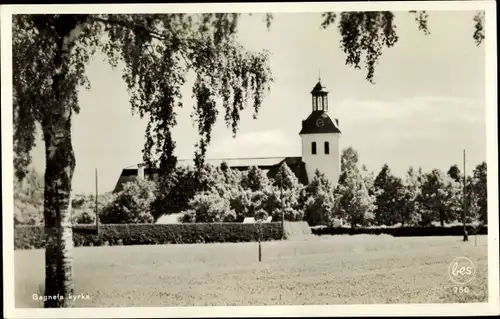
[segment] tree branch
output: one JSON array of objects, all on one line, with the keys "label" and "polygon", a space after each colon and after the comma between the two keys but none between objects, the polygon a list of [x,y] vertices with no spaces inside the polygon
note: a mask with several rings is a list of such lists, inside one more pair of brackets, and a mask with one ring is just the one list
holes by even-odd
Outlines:
[{"label": "tree branch", "polygon": [[155,31],[149,29],[144,26],[113,19],[106,19],[96,16],[91,16],[90,19],[91,20],[95,22],[100,22],[105,24],[118,25],[129,29],[130,30],[135,31],[139,28],[143,29],[145,31],[154,38],[165,41],[168,40],[165,36]]},{"label": "tree branch", "polygon": [[[108,19],[102,18],[98,16],[90,16],[90,20],[96,22],[100,22],[106,24],[114,25],[118,25],[126,28],[133,31],[138,31],[136,30],[141,29],[153,38],[158,40],[167,42],[173,39],[178,39],[175,34],[176,34],[169,24],[166,26],[172,37],[170,39],[164,35],[148,28],[142,25],[126,22],[114,19]],[[179,51],[187,66],[191,65],[188,60],[184,52]]]}]

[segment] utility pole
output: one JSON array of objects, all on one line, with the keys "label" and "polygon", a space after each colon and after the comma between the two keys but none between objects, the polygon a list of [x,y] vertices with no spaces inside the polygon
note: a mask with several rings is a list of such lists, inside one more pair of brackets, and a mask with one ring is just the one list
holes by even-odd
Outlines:
[{"label": "utility pole", "polygon": [[463,209],[462,213],[463,227],[463,241],[468,241],[468,236],[466,228],[466,219],[467,201],[466,182],[467,182],[466,177],[466,152],[464,148],[463,155]]},{"label": "utility pole", "polygon": [[98,203],[98,180],[97,167],[95,170],[95,185],[96,189],[95,196],[95,205],[96,223],[96,230],[97,236],[99,233],[99,222]]},{"label": "utility pole", "polygon": [[285,238],[285,234],[284,219],[284,213],[283,196],[283,177],[284,179],[283,173],[282,175],[280,170],[281,177],[280,184],[280,199],[282,214],[282,240],[286,239]]}]

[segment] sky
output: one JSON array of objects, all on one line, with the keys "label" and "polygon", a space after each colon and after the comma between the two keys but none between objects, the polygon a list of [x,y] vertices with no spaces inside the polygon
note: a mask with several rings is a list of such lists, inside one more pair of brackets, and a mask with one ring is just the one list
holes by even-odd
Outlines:
[{"label": "sky", "polygon": [[[325,30],[320,28],[321,18],[320,13],[276,13],[270,31],[259,15],[243,16],[238,29],[238,38],[246,48],[253,51],[268,50],[271,54],[270,66],[275,80],[256,120],[252,119],[253,109],[249,108],[243,112],[237,136],[233,138],[230,129],[225,127],[221,111],[206,158],[270,157],[275,156],[301,156],[300,122],[312,111],[310,92],[321,74],[322,83],[328,88],[330,113],[339,120],[342,133],[341,148],[351,146],[358,151],[361,163],[376,174],[386,162],[394,174],[403,176],[410,166],[419,167],[426,171],[436,168],[446,170],[453,164],[462,165],[463,150],[467,150],[467,171],[486,159],[485,86],[485,45],[477,46],[472,37],[474,12],[462,11],[429,12],[429,27],[431,34],[427,36],[420,32],[412,14],[405,12],[396,13],[395,19],[399,40],[393,48],[385,49],[375,72],[375,85],[365,80],[366,72],[345,65],[345,56],[340,47],[340,38],[336,25]],[[98,168],[100,193],[112,190],[123,168],[140,163],[147,120],[131,113],[129,99],[120,69],[113,70],[98,53],[87,67],[87,74],[92,86],[90,90],[80,90],[79,97],[81,108],[80,114],[73,116],[72,138],[76,159],[76,167],[73,180],[73,190],[78,193],[93,193],[95,188],[94,169]],[[183,89],[185,108],[178,110],[177,125],[172,132],[177,144],[176,154],[180,160],[192,158],[198,138],[197,131],[190,117],[193,103],[190,80]],[[45,165],[43,144],[38,133],[36,148],[32,152],[34,168],[43,173]]]}]

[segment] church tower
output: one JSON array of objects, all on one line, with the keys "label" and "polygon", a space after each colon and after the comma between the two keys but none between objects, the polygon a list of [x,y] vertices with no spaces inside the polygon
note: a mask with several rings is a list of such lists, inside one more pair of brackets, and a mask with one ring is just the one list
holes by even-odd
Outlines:
[{"label": "church tower", "polygon": [[312,111],[306,120],[302,120],[302,128],[299,134],[302,140],[302,160],[305,164],[309,182],[313,177],[317,169],[323,173],[330,179],[334,186],[338,185],[338,181],[340,174],[340,150],[339,141],[341,134],[338,119],[334,118],[333,121],[328,114],[328,91],[319,81],[311,92],[312,98]]}]

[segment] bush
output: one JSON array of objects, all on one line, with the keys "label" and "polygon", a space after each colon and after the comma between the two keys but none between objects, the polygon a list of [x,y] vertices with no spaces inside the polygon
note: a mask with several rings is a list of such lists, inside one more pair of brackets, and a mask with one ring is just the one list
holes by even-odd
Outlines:
[{"label": "bush", "polygon": [[75,214],[74,212],[74,215],[72,219],[74,224],[95,224],[96,222],[95,213],[86,211],[81,212],[81,211]]},{"label": "bush", "polygon": [[[99,234],[95,234],[95,225],[78,225],[74,227],[73,236],[75,246],[129,245],[175,244],[211,243],[218,242],[249,242],[258,240],[258,231],[254,224],[230,223],[193,223],[189,224],[106,224],[100,225]],[[38,249],[44,247],[44,226],[16,226],[14,232],[14,243],[15,249]],[[280,223],[263,223],[261,229],[261,240],[265,241],[272,240],[278,240],[282,238],[282,228]]]},{"label": "bush", "polygon": [[[463,236],[463,226],[452,226],[436,227],[432,226],[430,227],[381,227],[361,228],[335,227],[313,228],[311,229],[313,234],[318,235],[343,235],[350,234],[348,235],[369,234],[376,235],[385,234],[397,237],[409,237],[440,236]],[[481,226],[477,227],[467,226],[467,230],[470,235],[474,234],[483,235],[487,235],[487,226]]]},{"label": "bush", "polygon": [[150,211],[151,205],[155,198],[156,183],[149,181],[140,179],[133,182],[129,182],[124,185],[123,190],[114,196],[112,201],[104,207],[100,214],[100,221],[105,224],[129,224],[152,223],[154,219]]},{"label": "bush", "polygon": [[189,203],[190,210],[195,212],[195,222],[221,222],[226,220],[225,215],[229,213],[230,209],[230,204],[228,200],[224,197],[220,196],[217,192],[205,192],[200,194],[195,195],[193,199]]},{"label": "bush", "polygon": [[14,226],[14,249],[38,249],[43,248],[45,244],[44,231],[44,226],[39,225],[35,226],[21,225],[23,226]]}]

